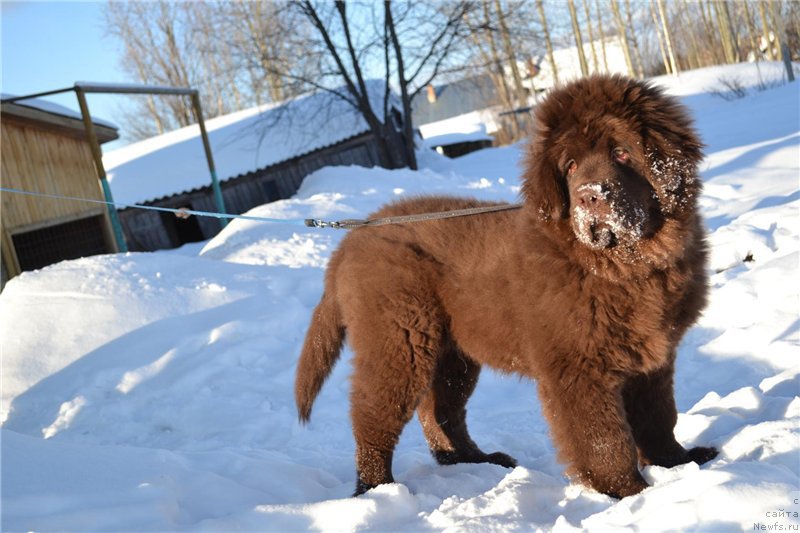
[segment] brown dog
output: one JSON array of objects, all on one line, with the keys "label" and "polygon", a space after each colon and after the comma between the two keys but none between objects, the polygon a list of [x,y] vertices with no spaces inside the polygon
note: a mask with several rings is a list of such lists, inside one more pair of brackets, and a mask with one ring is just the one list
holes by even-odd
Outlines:
[{"label": "brown dog", "polygon": [[[445,220],[356,229],[349,234],[330,260],[323,297],[313,316],[296,374],[296,399],[301,420],[308,421],[313,401],[337,359],[345,336],[355,352],[351,404],[358,478],[356,494],[392,480],[391,463],[399,435],[416,410],[434,457],[441,463],[490,462],[512,468],[516,461],[502,453],[485,454],[467,433],[465,405],[476,384],[481,364],[536,379],[542,405],[559,453],[570,475],[598,491],[621,498],[647,488],[638,463],[669,467],[691,461],[702,463],[717,455],[713,448],[684,449],[672,435],[677,416],[673,394],[674,364],[678,342],[698,316],[706,301],[705,244],[696,202],[701,188],[697,173],[702,147],[682,106],[645,83],[618,76],[594,76],[555,90],[535,110],[537,128],[528,151],[523,187],[524,207],[518,210]],[[397,202],[376,213],[377,217],[467,208],[482,204],[473,200],[436,197]]]}]

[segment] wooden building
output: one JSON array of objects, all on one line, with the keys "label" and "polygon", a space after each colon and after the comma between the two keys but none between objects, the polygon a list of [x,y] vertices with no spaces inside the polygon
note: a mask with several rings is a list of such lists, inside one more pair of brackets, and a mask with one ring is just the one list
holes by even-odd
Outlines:
[{"label": "wooden building", "polygon": [[[352,165],[371,167],[380,165],[378,142],[363,119],[353,107],[326,93],[312,93],[286,102],[237,112],[205,121],[227,213],[239,214],[259,205],[292,196],[299,188],[305,176],[325,166]],[[190,126],[104,154],[104,162],[115,201],[122,204],[141,204],[162,207],[217,212],[197,126]],[[220,231],[219,219],[204,217],[179,218],[171,213],[128,208],[117,211],[130,251],[148,251],[177,247],[187,243],[207,240]],[[393,101],[389,119],[392,126],[389,135],[396,135],[402,147],[402,119],[399,102]],[[393,167],[407,166],[405,150],[390,154]]]},{"label": "wooden building", "polygon": [[[104,199],[80,115],[62,106],[38,100],[26,100],[15,103],[2,103],[0,110],[1,145],[0,169],[3,187],[43,193],[99,200]],[[117,251],[106,206],[88,203],[40,198],[2,192],[2,212],[0,218],[0,231],[2,238],[2,286],[10,278],[24,271],[36,269],[64,260]],[[118,139],[117,129],[112,124],[97,120],[94,127],[100,143]]]}]

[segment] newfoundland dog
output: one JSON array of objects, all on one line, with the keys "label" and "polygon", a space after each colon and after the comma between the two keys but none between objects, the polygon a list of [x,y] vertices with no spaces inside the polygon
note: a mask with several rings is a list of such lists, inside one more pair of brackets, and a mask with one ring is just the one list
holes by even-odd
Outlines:
[{"label": "newfoundland dog", "polygon": [[[669,467],[691,461],[703,463],[716,456],[715,448],[684,448],[673,435],[677,414],[672,390],[676,347],[705,305],[707,288],[705,232],[696,206],[701,187],[698,172],[702,145],[684,108],[652,85],[620,76],[593,76],[553,90],[535,110],[535,130],[526,155],[521,209],[444,220],[358,228],[348,234],[329,262],[324,293],[311,322],[297,369],[295,392],[300,419],[307,422],[315,398],[338,357],[345,337],[354,351],[351,414],[356,446],[357,494],[392,480],[392,457],[400,433],[416,411],[435,459],[441,464],[489,462],[512,468],[517,462],[505,453],[484,453],[467,433],[465,406],[476,385],[481,365],[534,378],[559,456],[570,476],[598,491],[621,499],[647,488],[638,466],[651,464]],[[380,217],[453,210],[489,204],[468,199],[428,197],[392,203],[374,215]]]}]

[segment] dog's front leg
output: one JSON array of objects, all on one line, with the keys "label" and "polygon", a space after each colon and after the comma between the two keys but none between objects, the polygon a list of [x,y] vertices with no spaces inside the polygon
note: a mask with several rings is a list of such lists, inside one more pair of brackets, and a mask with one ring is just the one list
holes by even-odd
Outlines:
[{"label": "dog's front leg", "polygon": [[554,377],[539,380],[539,391],[544,413],[550,424],[560,460],[568,465],[568,474],[598,491],[616,498],[620,498],[635,494],[648,487],[638,469],[637,449],[625,415],[621,393],[622,380],[613,375],[594,375],[595,369],[585,367],[577,368],[562,368]]},{"label": "dog's front leg", "polygon": [[623,394],[627,418],[632,430],[640,455],[639,459],[642,464],[651,464],[668,468],[693,461],[701,465],[717,456],[717,450],[709,447],[698,447],[687,450],[674,438],[674,428],[677,422],[677,412],[674,399],[673,385],[674,363],[670,363],[648,374],[640,374],[629,377],[624,385]]}]

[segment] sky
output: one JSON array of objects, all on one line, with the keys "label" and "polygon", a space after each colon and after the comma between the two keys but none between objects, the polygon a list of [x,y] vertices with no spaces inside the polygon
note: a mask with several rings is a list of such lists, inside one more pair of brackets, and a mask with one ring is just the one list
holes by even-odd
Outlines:
[{"label": "sky", "polygon": [[[0,0],[0,37],[2,56],[2,76],[0,88],[4,94],[22,95],[69,87],[78,81],[133,83],[121,68],[121,44],[113,37],[106,34],[103,13],[105,2],[95,1],[13,1]],[[91,116],[106,120],[121,126],[125,98],[118,95],[87,95]],[[73,92],[51,96],[46,99],[78,111],[78,102]],[[106,144],[104,148],[119,147],[119,142]]]}]

